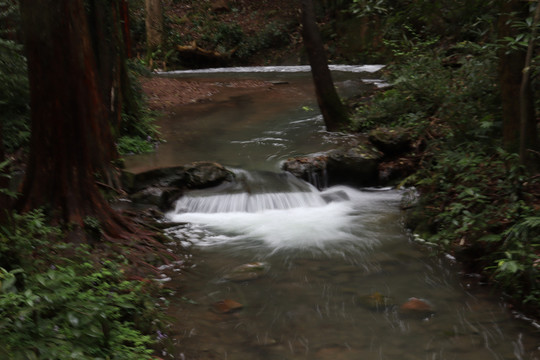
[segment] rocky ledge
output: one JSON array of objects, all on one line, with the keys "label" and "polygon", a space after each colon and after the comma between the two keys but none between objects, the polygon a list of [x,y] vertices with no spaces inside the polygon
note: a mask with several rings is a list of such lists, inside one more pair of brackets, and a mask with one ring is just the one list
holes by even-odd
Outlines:
[{"label": "rocky ledge", "polygon": [[177,199],[182,195],[185,190],[199,189],[203,189],[216,186],[228,182],[232,182],[236,175],[219,164],[211,162],[196,162],[187,165],[154,169],[144,172],[135,174],[127,171],[123,171],[122,176],[122,180],[124,187],[128,193],[130,200],[136,203],[158,206],[162,210],[168,210]]},{"label": "rocky ledge", "polygon": [[325,152],[290,158],[282,164],[282,169],[291,173],[297,177],[305,180],[320,188],[341,184],[359,187],[372,186],[381,186],[394,185],[398,181],[413,173],[416,169],[418,163],[415,157],[415,152],[418,148],[419,144],[415,142],[409,131],[402,129],[394,129],[378,128],[371,131],[368,136],[362,135],[357,136],[338,148]]}]

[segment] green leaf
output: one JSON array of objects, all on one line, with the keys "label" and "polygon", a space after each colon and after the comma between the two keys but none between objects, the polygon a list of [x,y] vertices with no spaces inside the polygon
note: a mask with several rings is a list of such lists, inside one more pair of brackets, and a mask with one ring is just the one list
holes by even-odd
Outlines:
[{"label": "green leaf", "polygon": [[71,312],[67,314],[68,320],[71,324],[72,326],[77,327],[79,324],[79,318],[72,312]]},{"label": "green leaf", "polygon": [[501,236],[499,235],[494,234],[490,234],[488,235],[483,236],[477,241],[484,242],[497,242],[501,240]]}]

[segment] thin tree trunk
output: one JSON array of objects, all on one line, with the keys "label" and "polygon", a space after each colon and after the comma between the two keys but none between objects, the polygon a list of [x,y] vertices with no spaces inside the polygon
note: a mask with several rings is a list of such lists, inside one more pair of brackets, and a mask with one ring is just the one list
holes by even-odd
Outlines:
[{"label": "thin tree trunk", "polygon": [[321,36],[315,20],[315,15],[312,0],[302,0],[302,34],[309,60],[315,88],[318,105],[323,116],[327,131],[336,131],[343,130],[349,123],[347,112],[338,95],[334,86],[325,51]]},{"label": "thin tree trunk", "polygon": [[127,0],[120,0],[120,15],[122,30],[123,41],[125,45],[125,54],[128,59],[132,58],[133,54],[132,53],[132,42],[130,30],[129,8]]},{"label": "thin tree trunk", "polygon": [[145,0],[146,18],[145,18],[147,46],[149,51],[153,51],[163,44],[163,15],[162,8],[160,0]]},{"label": "thin tree trunk", "polygon": [[531,66],[537,30],[536,28],[540,20],[540,1],[538,1],[532,26],[531,38],[528,47],[523,71],[520,92],[520,146],[519,151],[521,164],[525,165],[535,171],[539,170],[538,160],[539,158],[538,153],[534,152],[538,150],[538,140],[536,118],[534,108],[534,95],[531,86]]}]

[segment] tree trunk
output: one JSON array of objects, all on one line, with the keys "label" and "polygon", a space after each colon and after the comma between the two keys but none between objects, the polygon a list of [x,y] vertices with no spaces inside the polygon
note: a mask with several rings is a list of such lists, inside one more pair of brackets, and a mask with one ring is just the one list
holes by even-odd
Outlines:
[{"label": "tree trunk", "polygon": [[53,215],[68,223],[83,224],[83,218],[107,210],[108,206],[100,194],[93,176],[114,157],[115,151],[106,114],[106,109],[97,82],[97,69],[89,33],[83,0],[22,0],[20,4],[26,43],[26,53],[28,61],[32,131],[29,161],[23,187],[23,195],[20,207],[25,210],[47,205]]},{"label": "tree trunk", "polygon": [[538,148],[538,137],[536,119],[534,105],[534,94],[531,87],[531,67],[535,43],[535,39],[537,35],[537,26],[540,21],[540,1],[537,1],[537,5],[532,26],[531,38],[529,42],[523,70],[520,92],[520,146],[519,150],[520,156],[520,163],[526,166],[534,172],[540,170]]},{"label": "tree trunk", "polygon": [[145,0],[146,17],[145,20],[146,32],[146,36],[148,51],[150,52],[160,47],[163,42],[163,15],[162,11],[161,0]]},{"label": "tree trunk", "polygon": [[132,53],[132,40],[130,30],[129,7],[127,0],[120,0],[120,19],[122,27],[122,31],[123,41],[125,45],[125,54],[128,59],[132,58],[133,54]]},{"label": "tree trunk", "polygon": [[343,130],[349,123],[347,112],[338,95],[334,86],[325,51],[321,36],[315,20],[315,15],[312,0],[302,0],[302,34],[309,60],[315,88],[318,105],[323,116],[327,131],[336,131]]},{"label": "tree trunk", "polygon": [[116,251],[122,251],[125,246],[129,249],[124,255],[131,261],[153,267],[142,260],[147,252],[154,252],[165,261],[171,258],[164,246],[154,238],[152,233],[141,229],[132,222],[114,211],[102,195],[96,182],[95,175],[111,169],[110,160],[115,158],[116,152],[111,134],[111,127],[104,98],[99,92],[98,75],[87,18],[84,0],[21,0],[20,6],[24,33],[29,74],[32,133],[30,147],[30,155],[20,197],[17,206],[19,210],[26,211],[41,207],[46,210],[53,223],[64,225],[68,242],[106,245]]},{"label": "tree trunk", "polygon": [[[519,50],[513,50],[503,47],[499,51],[499,77],[501,93],[502,116],[503,122],[503,145],[507,151],[518,152],[520,145],[520,121],[522,108],[529,112],[531,108],[529,104],[522,107],[519,100],[519,96],[522,86],[522,74],[526,58],[526,52]],[[511,22],[528,17],[528,3],[518,0],[510,0],[512,1],[501,0],[501,15],[498,21],[498,36],[500,40],[506,37],[514,38],[518,35],[519,30],[512,26]],[[529,102],[529,96],[525,94],[524,100]]]},{"label": "tree trunk", "polygon": [[5,152],[4,150],[3,139],[2,122],[0,122],[0,225],[3,225],[6,221],[8,217],[8,212],[11,207],[12,203],[12,199],[7,193],[10,184],[8,166],[5,162]]}]

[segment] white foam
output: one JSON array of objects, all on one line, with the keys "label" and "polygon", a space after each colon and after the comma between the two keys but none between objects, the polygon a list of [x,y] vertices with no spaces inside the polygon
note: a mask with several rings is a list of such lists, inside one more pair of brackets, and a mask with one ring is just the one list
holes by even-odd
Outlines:
[{"label": "white foam", "polygon": [[[233,67],[213,68],[201,69],[179,70],[164,72],[156,72],[161,75],[172,74],[170,75],[179,74],[203,74],[226,73],[270,73],[274,72],[279,73],[287,73],[308,72],[312,70],[309,65],[300,65],[296,66],[270,66],[248,67]],[[382,69],[385,65],[374,64],[376,65],[329,65],[330,70],[335,71],[358,73],[373,73]]]}]

